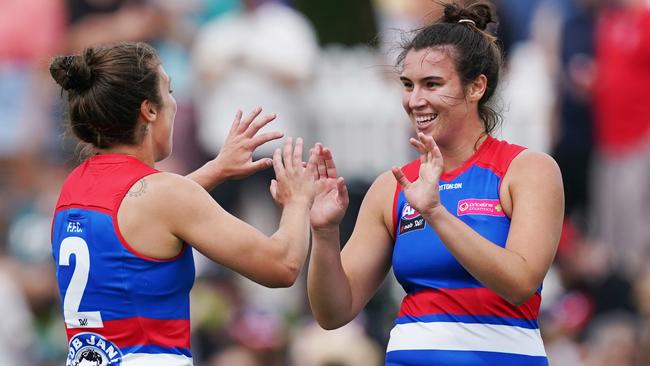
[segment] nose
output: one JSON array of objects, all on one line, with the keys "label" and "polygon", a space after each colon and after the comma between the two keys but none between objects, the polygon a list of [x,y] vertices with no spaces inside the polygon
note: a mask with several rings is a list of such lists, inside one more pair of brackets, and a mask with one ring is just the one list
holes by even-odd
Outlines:
[{"label": "nose", "polygon": [[426,101],[422,93],[421,89],[416,87],[411,92],[409,98],[409,107],[413,109],[416,109],[425,105]]}]

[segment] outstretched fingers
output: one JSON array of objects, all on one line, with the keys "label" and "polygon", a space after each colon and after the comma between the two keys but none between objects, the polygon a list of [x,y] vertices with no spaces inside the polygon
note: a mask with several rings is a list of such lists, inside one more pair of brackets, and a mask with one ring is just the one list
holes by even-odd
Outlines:
[{"label": "outstretched fingers", "polygon": [[303,151],[303,139],[299,137],[295,140],[295,145],[293,149],[292,158],[292,166],[295,170],[296,169],[300,167],[303,167],[302,155]]},{"label": "outstretched fingers", "polygon": [[414,138],[410,138],[409,140],[410,144],[416,148],[420,154],[426,154],[426,145],[423,143],[418,139]]},{"label": "outstretched fingers", "polygon": [[251,121],[251,122],[247,127],[245,131],[246,135],[250,137],[254,136],[258,131],[267,125],[267,124],[276,119],[277,115],[275,113],[271,113],[271,114],[266,115],[257,120]]},{"label": "outstretched fingers", "polygon": [[318,179],[317,164],[318,166],[318,157],[315,151],[313,148],[309,150],[309,158],[305,166],[307,173],[313,176],[315,181]]},{"label": "outstretched fingers", "polygon": [[288,136],[283,147],[282,154],[282,159],[284,166],[285,169],[290,172],[293,171],[292,156],[293,138]]},{"label": "outstretched fingers", "polygon": [[337,186],[338,198],[339,202],[342,202],[346,207],[349,202],[349,197],[347,187],[346,185],[343,177],[338,177],[336,182]]},{"label": "outstretched fingers", "polygon": [[252,143],[254,147],[255,148],[256,148],[268,142],[282,138],[284,134],[278,131],[274,131],[272,132],[264,133],[259,135],[252,139]]},{"label": "outstretched fingers", "polygon": [[249,164],[251,171],[255,172],[263,170],[273,166],[273,159],[269,158],[262,158]]},{"label": "outstretched fingers", "polygon": [[402,188],[405,189],[409,187],[411,183],[410,182],[406,177],[403,172],[399,167],[398,167],[393,166],[391,170],[395,178]]},{"label": "outstretched fingers", "polygon": [[325,167],[326,172],[326,176],[329,178],[336,178],[338,177],[336,167],[331,150],[330,149],[325,147],[322,151]]},{"label": "outstretched fingers", "polygon": [[229,133],[229,135],[231,135],[236,131],[237,131],[241,122],[241,120],[243,113],[241,110],[237,110],[236,114],[231,126]]},{"label": "outstretched fingers", "polygon": [[313,149],[312,149],[316,159],[315,161],[316,163],[315,168],[316,166],[315,177],[317,179],[327,179],[327,174],[323,152],[323,147],[321,143],[316,143]]},{"label": "outstretched fingers", "polygon": [[276,148],[273,154],[273,166],[275,173],[276,178],[279,179],[285,175],[285,168],[283,164],[282,158],[282,154],[280,148]]},{"label": "outstretched fingers", "polygon": [[[255,118],[257,118],[261,112],[262,111],[261,107],[256,107],[255,109],[240,122],[238,128],[238,132],[242,133],[247,130],[249,126]],[[275,116],[272,117],[275,118]]]},{"label": "outstretched fingers", "polygon": [[426,135],[422,133],[418,133],[418,138],[420,142],[424,145],[427,151],[432,151],[437,145],[434,140],[432,136]]}]

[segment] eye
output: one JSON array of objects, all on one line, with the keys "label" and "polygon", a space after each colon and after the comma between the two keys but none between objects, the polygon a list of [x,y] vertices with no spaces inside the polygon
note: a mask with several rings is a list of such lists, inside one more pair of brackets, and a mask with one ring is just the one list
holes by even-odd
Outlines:
[{"label": "eye", "polygon": [[429,88],[435,88],[439,86],[440,84],[436,82],[432,81],[428,81],[426,84],[426,87]]},{"label": "eye", "polygon": [[171,88],[169,91],[169,94],[172,94],[173,92],[173,91]]},{"label": "eye", "polygon": [[413,83],[409,81],[402,81],[403,87],[407,90],[412,90],[413,88]]}]

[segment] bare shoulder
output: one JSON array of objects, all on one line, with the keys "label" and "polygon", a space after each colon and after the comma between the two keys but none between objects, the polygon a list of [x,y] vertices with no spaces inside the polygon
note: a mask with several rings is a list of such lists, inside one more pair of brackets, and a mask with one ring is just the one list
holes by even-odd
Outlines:
[{"label": "bare shoulder", "polygon": [[371,188],[382,191],[382,192],[387,191],[393,191],[396,187],[397,182],[394,176],[390,170],[388,170],[379,175],[372,184]]},{"label": "bare shoulder", "polygon": [[364,215],[368,214],[376,219],[381,221],[382,225],[385,226],[389,233],[392,233],[392,214],[394,194],[397,186],[397,182],[391,171],[386,171],[378,176],[372,184],[365,196],[362,205],[360,215]]},{"label": "bare shoulder", "polygon": [[559,167],[556,161],[549,155],[543,152],[528,150],[524,150],[516,157],[512,161],[505,177],[513,181],[526,180],[542,180],[550,184],[555,183],[561,183],[561,175]]},{"label": "bare shoulder", "polygon": [[502,205],[506,214],[511,217],[513,209],[513,203],[516,199],[520,203],[524,201],[532,202],[538,200],[544,201],[547,203],[555,202],[559,210],[563,203],[563,187],[561,173],[558,165],[552,157],[545,153],[531,150],[524,150],[517,156],[512,161],[502,181],[500,192],[500,196]]},{"label": "bare shoulder", "polygon": [[193,196],[198,195],[203,198],[207,193],[203,188],[195,182],[183,176],[177,174],[165,172],[159,172],[144,177],[134,183],[127,192],[124,199],[125,203],[130,202],[144,204],[148,203],[158,209],[163,209],[167,207],[179,207],[191,200]]},{"label": "bare shoulder", "polygon": [[369,189],[364,200],[368,200],[381,207],[385,206],[386,202],[392,202],[393,197],[396,187],[397,183],[391,171],[386,171],[378,176],[372,184]]}]

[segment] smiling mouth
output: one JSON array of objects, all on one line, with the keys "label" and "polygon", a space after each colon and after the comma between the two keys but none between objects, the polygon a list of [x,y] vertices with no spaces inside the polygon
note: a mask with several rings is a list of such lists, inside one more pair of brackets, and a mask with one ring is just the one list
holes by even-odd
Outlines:
[{"label": "smiling mouth", "polygon": [[421,116],[416,116],[415,118],[416,124],[420,126],[425,125],[433,121],[437,118],[438,114],[429,114],[431,115]]}]

